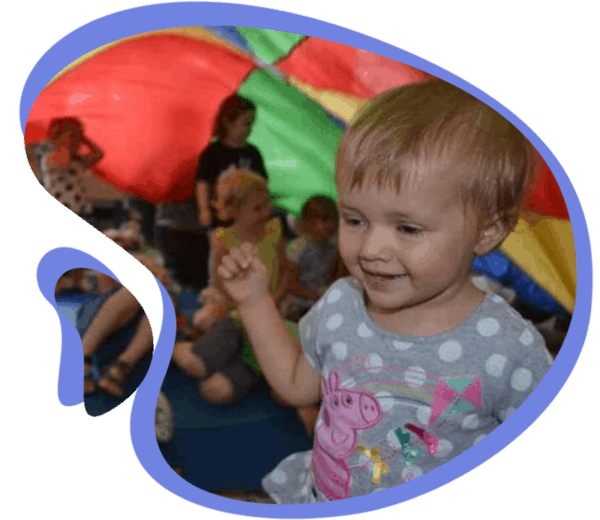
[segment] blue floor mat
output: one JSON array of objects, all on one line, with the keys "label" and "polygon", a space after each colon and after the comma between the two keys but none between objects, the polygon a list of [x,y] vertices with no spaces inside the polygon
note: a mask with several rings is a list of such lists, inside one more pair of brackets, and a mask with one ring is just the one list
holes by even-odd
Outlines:
[{"label": "blue floor mat", "polygon": [[[262,478],[282,460],[293,453],[310,450],[312,445],[295,410],[283,408],[272,401],[265,386],[258,388],[233,406],[219,407],[208,405],[199,397],[194,380],[172,365],[168,369],[163,385],[163,389],[172,406],[175,417],[174,435],[169,443],[159,445],[164,458],[170,466],[181,469],[183,478],[193,485],[208,491],[224,491],[234,489],[253,491],[260,490]],[[93,416],[99,416],[115,408],[134,392],[143,380],[151,361],[149,356],[139,364],[125,389],[125,398],[116,400],[103,393],[84,397],[86,411]],[[69,318],[75,310],[79,310],[80,322],[76,324],[80,330],[98,305],[97,297],[92,295],[65,295],[57,301],[60,311]],[[125,341],[132,331],[123,331],[113,337],[113,344],[104,345],[102,350],[112,355],[122,348],[121,343]],[[181,298],[189,313],[199,306],[194,294],[184,294]]]}]

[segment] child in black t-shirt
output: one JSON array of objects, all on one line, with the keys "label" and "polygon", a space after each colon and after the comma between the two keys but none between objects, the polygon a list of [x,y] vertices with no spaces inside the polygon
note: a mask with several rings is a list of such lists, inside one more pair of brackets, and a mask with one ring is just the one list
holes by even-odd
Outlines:
[{"label": "child in black t-shirt", "polygon": [[252,101],[235,94],[223,100],[216,118],[213,133],[216,139],[204,150],[200,156],[196,176],[196,198],[198,209],[198,216],[201,226],[207,228],[228,223],[219,221],[219,217],[214,209],[217,201],[217,188],[219,179],[224,172],[240,169],[250,170],[268,179],[263,159],[258,149],[247,142],[255,118],[256,108]]}]

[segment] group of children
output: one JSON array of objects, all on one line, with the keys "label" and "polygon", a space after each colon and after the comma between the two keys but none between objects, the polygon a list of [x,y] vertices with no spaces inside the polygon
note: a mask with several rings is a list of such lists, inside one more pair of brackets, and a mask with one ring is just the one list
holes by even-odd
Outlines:
[{"label": "group of children", "polygon": [[[205,206],[210,202],[221,219],[210,231],[208,285],[201,295],[202,304],[185,334],[177,338],[172,362],[198,381],[198,391],[205,400],[216,405],[233,404],[254,387],[257,376],[245,360],[244,337],[249,340],[259,368],[277,402],[297,408],[309,431],[314,431],[314,450],[290,456],[263,480],[264,487],[277,503],[319,502],[359,496],[404,483],[434,469],[484,439],[522,404],[542,379],[553,361],[540,334],[498,295],[480,290],[471,280],[472,256],[486,254],[499,246],[516,224],[522,199],[532,176],[534,157],[530,143],[510,122],[473,96],[438,79],[394,88],[372,100],[347,128],[339,148],[335,173],[339,204],[322,195],[308,198],[300,218],[301,237],[286,245],[280,220],[273,217],[266,177],[235,164],[216,180],[212,202],[203,184],[196,192],[203,205],[198,217],[204,226],[215,220]],[[244,147],[255,115],[251,107],[228,124],[218,146]],[[286,319],[300,320],[300,341],[291,333]],[[128,370],[116,365],[106,389]],[[94,350],[83,341],[87,356]]]}]

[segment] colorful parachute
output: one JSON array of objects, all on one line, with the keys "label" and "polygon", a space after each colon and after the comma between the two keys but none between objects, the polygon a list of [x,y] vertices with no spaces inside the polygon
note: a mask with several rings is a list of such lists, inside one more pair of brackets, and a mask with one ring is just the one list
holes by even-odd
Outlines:
[{"label": "colorful parachute", "polygon": [[[345,124],[368,99],[391,87],[433,77],[429,74],[394,60],[348,46],[316,38],[270,30],[235,27],[189,28],[155,31],[114,42],[80,58],[56,76],[36,99],[28,118],[25,134],[25,144],[43,139],[51,118],[72,115],[81,118],[92,140],[105,149],[105,158],[93,172],[101,180],[149,201],[184,200],[192,195],[194,172],[198,155],[210,140],[214,116],[221,101],[236,90],[256,102],[258,117],[249,140],[262,151],[271,181],[271,189],[276,206],[296,215],[306,197],[318,192],[336,197],[334,178],[335,151]],[[501,252],[476,261],[475,269],[519,288],[519,294],[531,303],[547,310],[574,309],[576,282],[574,241],[567,208],[557,183],[543,159],[538,155],[535,189],[524,203],[525,214]]]}]

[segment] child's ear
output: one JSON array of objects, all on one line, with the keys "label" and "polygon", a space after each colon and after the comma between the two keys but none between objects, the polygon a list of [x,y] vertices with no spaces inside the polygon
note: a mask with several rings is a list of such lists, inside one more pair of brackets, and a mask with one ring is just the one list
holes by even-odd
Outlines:
[{"label": "child's ear", "polygon": [[479,256],[487,254],[499,245],[506,237],[509,233],[510,230],[506,223],[505,219],[499,217],[495,217],[488,220],[481,229],[479,233],[478,241],[474,249],[475,254]]}]

